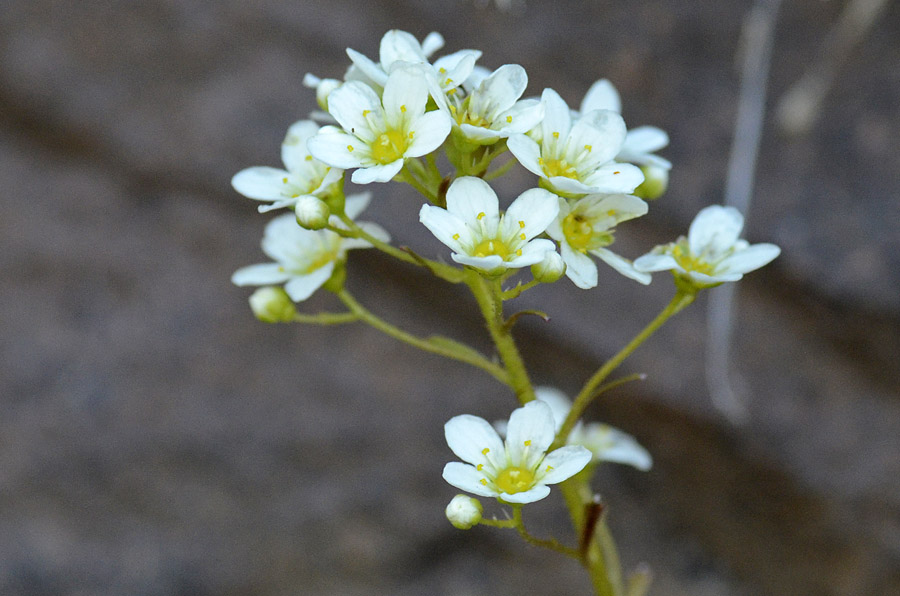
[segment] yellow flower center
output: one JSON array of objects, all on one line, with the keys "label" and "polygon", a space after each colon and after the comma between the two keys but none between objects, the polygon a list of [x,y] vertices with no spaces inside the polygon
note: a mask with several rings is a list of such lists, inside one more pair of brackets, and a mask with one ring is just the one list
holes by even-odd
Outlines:
[{"label": "yellow flower center", "polygon": [[497,255],[506,260],[510,253],[509,247],[500,239],[490,239],[488,240],[483,240],[482,242],[475,246],[472,252],[476,257],[485,257],[491,255]]},{"label": "yellow flower center", "polygon": [[571,165],[564,159],[549,159],[545,160],[541,159],[541,164],[545,173],[549,177],[560,176],[575,179],[577,179],[577,171],[575,166]]},{"label": "yellow flower center", "polygon": [[708,275],[712,275],[714,271],[714,265],[700,258],[695,257],[687,250],[677,243],[671,250],[671,254],[678,264],[681,267],[686,271],[692,271]]},{"label": "yellow flower center", "polygon": [[535,483],[535,478],[533,473],[527,469],[513,466],[505,469],[496,477],[495,484],[500,491],[509,494],[513,494],[526,491],[533,487]]},{"label": "yellow flower center", "polygon": [[566,239],[571,247],[583,253],[598,248],[611,244],[613,240],[612,234],[607,231],[595,232],[589,219],[578,213],[573,212],[566,216],[563,221],[562,226]]},{"label": "yellow flower center", "polygon": [[383,133],[373,142],[371,152],[373,160],[381,164],[388,164],[402,158],[408,146],[408,137],[400,130],[390,129]]}]

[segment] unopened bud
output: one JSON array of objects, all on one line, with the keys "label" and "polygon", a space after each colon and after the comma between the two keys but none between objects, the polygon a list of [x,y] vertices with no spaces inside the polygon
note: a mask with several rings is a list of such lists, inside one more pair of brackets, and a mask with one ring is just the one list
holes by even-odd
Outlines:
[{"label": "unopened bud", "polygon": [[548,251],[545,255],[542,261],[531,266],[531,271],[535,280],[542,283],[552,283],[560,279],[565,273],[566,269],[566,265],[560,254],[555,251]]},{"label": "unopened bud", "polygon": [[653,200],[658,198],[664,194],[667,188],[669,179],[669,170],[652,164],[640,166],[645,178],[643,183],[636,188],[633,194],[638,197],[647,200]]},{"label": "unopened bud", "polygon": [[282,287],[267,286],[257,289],[249,298],[250,306],[254,314],[260,321],[268,323],[289,322],[293,319],[296,313],[296,308],[293,302]]},{"label": "unopened bud", "polygon": [[295,213],[298,224],[305,229],[314,230],[320,230],[328,225],[330,210],[327,204],[320,199],[312,195],[308,195],[300,198],[295,206]]},{"label": "unopened bud", "polygon": [[341,81],[334,79],[321,79],[309,73],[304,76],[303,83],[305,87],[315,88],[316,92],[316,100],[321,109],[327,111],[328,109],[328,103],[327,99],[331,92],[341,85]]},{"label": "unopened bud", "polygon": [[447,517],[453,526],[459,529],[465,530],[469,529],[479,523],[482,518],[482,505],[477,499],[461,494],[457,494],[449,503],[445,511]]}]

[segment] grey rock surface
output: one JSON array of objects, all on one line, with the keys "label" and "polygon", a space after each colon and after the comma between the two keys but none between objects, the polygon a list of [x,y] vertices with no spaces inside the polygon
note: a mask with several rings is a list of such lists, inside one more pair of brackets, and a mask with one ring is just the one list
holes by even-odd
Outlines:
[{"label": "grey rock surface", "polygon": [[[347,45],[373,57],[381,34],[391,28],[444,34],[448,50],[480,47],[487,67],[519,62],[530,73],[530,95],[552,86],[574,105],[595,78],[609,77],[622,92],[626,122],[662,126],[673,139],[665,153],[675,164],[669,193],[643,219],[620,227],[615,248],[630,258],[685,231],[698,208],[721,200],[738,83],[734,62],[746,2],[529,2],[505,13],[470,2],[224,1],[78,2],[7,0],[0,17],[0,331],[0,595],[367,595],[588,594],[590,587],[577,564],[521,545],[517,537],[483,529],[462,533],[447,524],[442,509],[455,492],[439,476],[451,455],[441,435],[444,421],[462,412],[503,419],[514,403],[504,387],[464,366],[416,351],[359,325],[330,328],[262,325],[249,314],[245,292],[227,281],[236,268],[260,260],[259,241],[266,218],[229,188],[230,175],[249,165],[276,165],[284,130],[315,106],[302,75],[341,76]],[[866,596],[900,591],[900,153],[892,140],[900,136],[900,5],[893,3],[840,72],[817,127],[804,137],[787,139],[767,120],[747,237],[781,244],[784,254],[767,270],[747,276],[738,293],[734,369],[751,416],[748,426],[734,428],[711,409],[704,382],[705,299],[673,321],[628,361],[624,369],[649,376],[598,401],[589,414],[632,432],[653,452],[657,464],[649,474],[610,466],[597,479],[628,569],[647,561],[657,575],[652,594]],[[671,282],[661,274],[648,289],[601,269],[601,287],[584,293],[565,282],[535,289],[511,306],[547,310],[551,323],[523,319],[518,334],[535,380],[575,392],[581,380],[626,342],[670,298]],[[371,309],[421,335],[439,331],[489,350],[469,297],[406,267],[361,251],[350,260],[350,287]],[[801,75],[842,6],[803,0],[786,3],[779,22],[770,93],[774,99]],[[417,222],[418,198],[397,184],[380,186],[367,215],[426,256],[446,254]],[[571,539],[558,500],[534,505],[534,530]],[[497,187],[507,201],[534,181],[520,173]],[[310,312],[336,307],[322,291],[302,306]],[[448,321],[443,316],[461,304],[464,318]]]}]

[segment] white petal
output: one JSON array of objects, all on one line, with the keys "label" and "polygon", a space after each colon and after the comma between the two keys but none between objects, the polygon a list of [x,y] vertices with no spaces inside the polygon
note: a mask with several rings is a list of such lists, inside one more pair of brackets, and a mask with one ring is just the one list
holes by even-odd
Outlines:
[{"label": "white petal", "polygon": [[525,235],[526,239],[530,239],[544,232],[559,214],[559,201],[557,195],[540,188],[534,188],[525,191],[512,203],[503,218],[504,226],[504,236],[510,235],[518,237],[521,233]]},{"label": "white petal", "polygon": [[522,254],[508,260],[505,264],[507,268],[520,268],[540,263],[546,257],[546,253],[555,251],[556,247],[552,241],[547,239],[534,239],[529,242],[520,248]]},{"label": "white petal", "polygon": [[346,196],[344,210],[345,214],[351,219],[355,220],[368,206],[371,200],[372,194],[369,192],[364,192],[362,193],[357,193]]},{"label": "white petal", "polygon": [[645,180],[641,169],[631,164],[611,162],[598,168],[583,180],[584,184],[593,188],[593,192],[607,194],[630,194]]},{"label": "white petal", "polygon": [[248,198],[267,201],[282,200],[287,198],[285,179],[289,176],[288,171],[262,166],[258,166],[245,169],[235,174],[231,181],[233,188],[242,195]]},{"label": "white petal", "polygon": [[346,169],[361,167],[370,155],[368,146],[355,136],[341,132],[330,132],[332,133],[319,134],[309,139],[307,145],[310,152],[315,158],[322,162],[337,168]]},{"label": "white petal", "polygon": [[508,268],[509,264],[503,260],[499,255],[491,255],[484,257],[479,257],[471,256],[463,252],[464,253],[455,253],[451,254],[451,259],[458,263],[465,265],[490,273],[502,269]]},{"label": "white petal", "polygon": [[525,69],[519,65],[507,64],[499,68],[487,78],[483,80],[476,91],[472,94],[469,106],[469,110],[475,113],[492,119],[504,111],[512,107],[525,91],[528,80]]},{"label": "white petal", "polygon": [[422,42],[421,45],[421,50],[424,56],[427,57],[431,56],[434,52],[442,48],[445,43],[444,39],[440,33],[436,32],[430,32]]},{"label": "white petal", "polygon": [[524,134],[515,134],[508,137],[507,146],[522,166],[538,176],[544,177],[545,175],[539,161],[541,157],[540,146],[535,141]]},{"label": "white petal", "polygon": [[688,237],[691,253],[695,256],[701,255],[704,251],[708,251],[713,255],[720,254],[731,248],[737,240],[743,227],[743,216],[736,208],[717,205],[712,205],[701,210],[694,219],[690,227]]},{"label": "white petal", "polygon": [[480,417],[469,415],[459,415],[450,419],[444,426],[445,436],[448,445],[455,455],[465,462],[475,465],[490,463],[495,469],[504,467],[505,456],[503,443],[494,428],[486,421]]},{"label": "white petal", "polygon": [[539,484],[528,490],[513,494],[501,493],[497,496],[505,502],[512,503],[523,504],[535,502],[544,498],[550,494],[550,488],[544,485]]},{"label": "white petal", "polygon": [[628,131],[622,149],[634,153],[652,153],[669,145],[669,138],[666,132],[656,127],[650,126],[641,126]]},{"label": "white petal", "polygon": [[387,125],[398,130],[407,131],[410,123],[414,118],[418,118],[425,112],[425,108],[429,94],[426,75],[422,66],[404,66],[393,71],[390,76],[385,86],[382,98]]},{"label": "white petal", "polygon": [[470,226],[477,229],[483,224],[490,238],[496,232],[499,219],[499,202],[496,194],[490,186],[483,179],[475,177],[460,177],[451,184],[446,193],[447,210],[460,218]]},{"label": "white petal", "polygon": [[[612,161],[619,152],[626,136],[626,127],[623,119],[618,113],[608,110],[596,110],[583,115],[573,125],[567,145],[567,152],[566,156],[570,163],[575,163],[581,172],[584,168],[592,170],[603,164]],[[585,152],[586,147],[590,147],[589,151]]]},{"label": "white petal", "polygon": [[464,246],[471,242],[470,232],[462,219],[444,209],[431,205],[422,205],[419,216],[420,222],[434,234],[437,239],[457,253],[465,253]]},{"label": "white petal", "polygon": [[636,269],[632,262],[620,256],[605,248],[600,248],[589,251],[605,262],[621,274],[644,285],[648,285],[652,278],[650,274]]},{"label": "white petal", "polygon": [[598,271],[596,265],[592,259],[579,251],[572,249],[568,242],[561,242],[561,254],[566,264],[566,276],[578,287],[582,289],[589,289],[597,286],[598,282]]},{"label": "white petal", "polygon": [[559,430],[571,410],[572,404],[571,400],[563,392],[556,388],[548,386],[539,386],[534,388],[537,399],[547,404],[551,409],[555,423],[555,431]]},{"label": "white petal", "polygon": [[679,269],[678,263],[671,255],[665,254],[660,254],[648,253],[636,259],[633,264],[637,271],[646,272],[654,272],[675,269]]},{"label": "white petal", "polygon": [[555,433],[555,423],[552,411],[548,405],[540,401],[535,400],[528,403],[524,406],[513,411],[509,420],[506,444],[511,464],[515,466],[529,467],[538,461],[553,441]]},{"label": "white petal", "polygon": [[739,251],[724,259],[716,266],[716,274],[725,273],[738,273],[743,274],[755,270],[764,266],[776,258],[781,252],[779,247],[773,244],[763,243],[755,244],[743,250]]},{"label": "white petal", "polygon": [[[600,192],[592,185],[582,181],[562,176],[554,176],[546,179],[550,185],[555,189],[561,192],[573,194],[586,194]],[[546,176],[544,173],[540,175]]]},{"label": "white petal", "polygon": [[321,267],[305,275],[297,276],[292,277],[284,286],[286,293],[290,296],[293,301],[298,302],[305,300],[309,297],[331,277],[334,269],[334,261],[330,261]]},{"label": "white petal", "polygon": [[446,482],[457,488],[476,495],[488,497],[495,497],[500,496],[498,492],[482,484],[481,480],[486,478],[484,474],[476,470],[474,466],[457,462],[450,462],[445,465],[442,476]]},{"label": "white petal", "polygon": [[[544,143],[554,143],[554,137],[558,137],[558,142],[564,142],[569,134],[571,126],[571,114],[568,106],[555,90],[547,88],[543,91],[542,98],[545,108],[542,126]],[[556,155],[556,151],[551,152]]]},{"label": "white petal", "polygon": [[567,445],[548,454],[540,464],[536,471],[539,481],[544,484],[554,484],[566,480],[581,471],[591,460],[593,456],[589,450],[579,445]]},{"label": "white petal", "polygon": [[580,106],[580,110],[581,114],[598,109],[611,110],[621,114],[621,100],[617,91],[610,81],[606,79],[600,79],[593,84],[586,94]]},{"label": "white petal", "polygon": [[642,471],[648,471],[652,466],[652,456],[630,435],[609,425],[597,423],[592,423],[585,426],[577,438],[577,443],[586,447],[592,452],[594,461],[606,461],[630,465]]},{"label": "white petal", "polygon": [[[607,216],[610,211],[614,211],[612,218],[616,224],[644,215],[648,212],[648,204],[643,200],[633,195],[619,194],[606,195],[595,203],[588,211],[598,215]],[[594,195],[585,198],[588,199]]]},{"label": "white petal", "polygon": [[383,128],[383,110],[381,100],[374,90],[366,84],[356,81],[350,81],[345,83],[331,93],[328,99],[328,111],[338,122],[345,131],[370,142],[375,138],[372,132],[373,125],[369,125],[371,121],[375,122],[374,127],[379,130]]},{"label": "white petal", "polygon": [[[433,63],[436,75],[440,77],[439,82],[439,86],[445,91],[459,86],[469,78],[473,71],[475,64],[482,52],[474,50],[460,50],[460,51],[444,56]],[[445,69],[443,73],[439,72],[441,68]]]},{"label": "white petal", "polygon": [[396,174],[399,173],[403,166],[403,159],[398,159],[389,164],[379,165],[373,165],[355,170],[351,177],[351,181],[356,184],[367,184],[373,182],[387,182],[393,179]]},{"label": "white petal", "polygon": [[[535,99],[526,99],[518,102],[506,111],[498,115],[500,123],[499,129],[502,130],[505,136],[513,134],[522,134],[526,133],[535,127],[541,122],[544,112],[544,105]],[[496,121],[494,126],[497,127]]]},{"label": "white petal", "polygon": [[380,45],[379,55],[382,68],[389,72],[390,66],[396,62],[405,62],[418,63],[426,61],[426,57],[418,40],[411,34],[407,32],[399,30],[389,30],[382,38]]},{"label": "white petal", "polygon": [[[347,48],[346,52],[356,68],[363,76],[382,87],[386,83],[388,76],[386,72],[376,63],[364,55],[352,49]],[[348,81],[354,80],[351,76],[350,70],[347,74],[344,79]],[[330,107],[330,96],[329,98],[329,109]]]},{"label": "white petal", "polygon": [[283,163],[289,171],[295,172],[307,168],[306,157],[309,153],[307,148],[306,141],[317,133],[319,129],[319,125],[310,120],[301,120],[291,125],[288,130],[281,147],[281,155]]},{"label": "white petal", "polygon": [[411,130],[415,134],[405,153],[405,157],[418,157],[432,152],[442,144],[449,134],[452,126],[451,119],[444,111],[436,110],[423,114],[411,124]]},{"label": "white petal", "polygon": [[264,285],[279,284],[291,278],[278,263],[264,263],[249,266],[239,269],[232,275],[231,280],[236,286],[257,285]]}]

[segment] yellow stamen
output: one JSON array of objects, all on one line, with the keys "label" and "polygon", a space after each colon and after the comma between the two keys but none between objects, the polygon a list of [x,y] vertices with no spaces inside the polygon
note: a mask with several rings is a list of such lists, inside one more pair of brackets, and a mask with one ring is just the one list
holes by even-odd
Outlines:
[{"label": "yellow stamen", "polygon": [[354,149],[352,145],[348,145],[347,148],[349,152],[352,152]]},{"label": "yellow stamen", "polygon": [[506,118],[507,123],[511,123],[512,121],[512,116],[510,115],[509,114]]},{"label": "yellow stamen", "polygon": [[476,219],[480,221],[482,219],[486,216],[485,212],[481,212],[477,215]]},{"label": "yellow stamen", "polygon": [[527,447],[531,445],[532,441],[530,440],[526,440],[525,442],[524,440],[524,445]]}]

